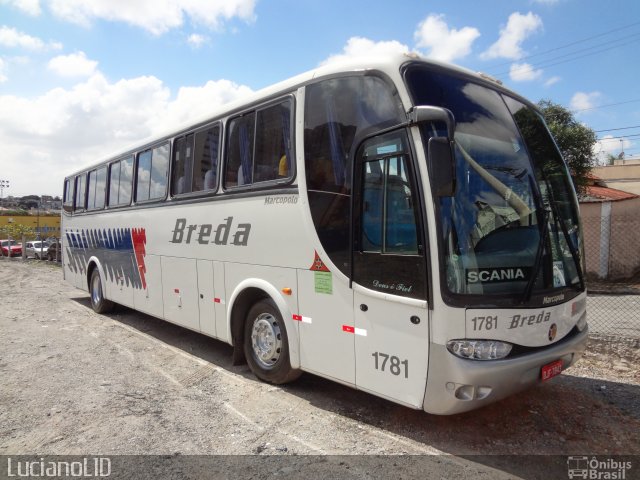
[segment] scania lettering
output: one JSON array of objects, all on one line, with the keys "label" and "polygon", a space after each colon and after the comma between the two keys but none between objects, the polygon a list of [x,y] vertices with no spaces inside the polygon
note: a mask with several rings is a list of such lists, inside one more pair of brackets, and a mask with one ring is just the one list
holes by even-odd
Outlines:
[{"label": "scania lettering", "polygon": [[324,377],[406,406],[436,414],[453,414],[478,408],[553,377],[576,362],[584,352],[587,336],[583,243],[577,200],[568,170],[536,106],[487,77],[409,54],[321,67],[224,106],[210,105],[210,114],[112,155],[65,178],[62,222],[64,279],[89,293],[93,308],[102,314],[118,303],[233,345],[233,362],[246,362],[260,380],[276,384],[293,381],[303,372]]}]

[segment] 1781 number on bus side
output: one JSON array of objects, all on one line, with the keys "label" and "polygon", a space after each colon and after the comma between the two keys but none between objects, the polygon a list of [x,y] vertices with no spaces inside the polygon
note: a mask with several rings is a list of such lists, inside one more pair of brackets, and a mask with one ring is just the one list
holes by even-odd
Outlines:
[{"label": "1781 number on bus side", "polygon": [[494,316],[488,315],[486,316],[480,316],[474,317],[470,320],[473,322],[473,331],[489,330],[497,329],[498,317],[497,315]]},{"label": "1781 number on bus side", "polygon": [[375,360],[375,369],[383,372],[387,371],[396,376],[398,376],[404,373],[404,378],[408,378],[408,360],[400,360],[399,357],[380,352],[371,353]]}]

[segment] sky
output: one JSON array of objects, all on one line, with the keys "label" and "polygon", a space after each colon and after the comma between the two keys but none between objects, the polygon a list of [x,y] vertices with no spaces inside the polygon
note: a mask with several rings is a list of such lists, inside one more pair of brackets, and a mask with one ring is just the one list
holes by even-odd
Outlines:
[{"label": "sky", "polygon": [[492,75],[534,103],[546,98],[573,111],[577,119],[596,131],[600,140],[593,151],[601,158],[608,154],[640,157],[640,2],[633,0],[451,0],[447,2],[424,0],[139,0],[0,0],[0,179],[10,182],[3,195],[62,195],[63,177],[141,140],[217,109],[220,105],[323,64],[355,56],[409,51]]}]

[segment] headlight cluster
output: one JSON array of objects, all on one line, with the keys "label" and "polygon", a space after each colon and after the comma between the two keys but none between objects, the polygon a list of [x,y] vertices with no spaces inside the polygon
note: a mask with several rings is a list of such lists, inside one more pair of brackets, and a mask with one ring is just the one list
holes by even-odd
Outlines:
[{"label": "headlight cluster", "polygon": [[577,323],[576,322],[576,326],[581,333],[585,328],[587,325],[587,315],[586,310],[579,319]]},{"label": "headlight cluster", "polygon": [[465,359],[482,360],[492,360],[504,358],[510,353],[512,346],[510,343],[492,340],[452,340],[446,343],[448,350],[455,355]]}]

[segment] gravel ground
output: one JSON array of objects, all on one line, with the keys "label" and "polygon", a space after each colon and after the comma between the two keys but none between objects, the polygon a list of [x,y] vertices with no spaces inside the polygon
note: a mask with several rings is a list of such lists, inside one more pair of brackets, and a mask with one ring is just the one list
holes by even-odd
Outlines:
[{"label": "gravel ground", "polygon": [[[326,478],[368,478],[365,469],[404,478],[439,476],[443,478],[553,478],[548,472],[566,470],[566,457],[534,457],[529,461],[521,455],[640,455],[640,339],[593,338],[583,360],[550,382],[474,412],[454,416],[440,417],[409,409],[306,373],[294,384],[277,387],[258,382],[246,366],[232,366],[230,346],[122,307],[109,315],[99,316],[91,310],[88,294],[63,283],[59,266],[45,262],[0,259],[0,383],[0,454],[9,455],[256,455],[298,456],[297,461],[323,471]],[[418,456],[420,463],[406,463],[406,454]],[[277,464],[285,476],[287,462]]]}]

